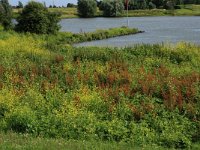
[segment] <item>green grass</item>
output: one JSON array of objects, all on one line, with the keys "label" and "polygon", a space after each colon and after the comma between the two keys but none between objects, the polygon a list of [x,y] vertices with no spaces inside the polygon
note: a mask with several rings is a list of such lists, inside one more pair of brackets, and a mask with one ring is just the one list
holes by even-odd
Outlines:
[{"label": "green grass", "polygon": [[[142,150],[140,149],[147,150],[151,149],[160,150],[173,150],[171,149],[165,148],[155,145],[149,145],[137,146],[133,144],[127,143],[106,142],[100,141],[79,141],[75,140],[57,139],[38,137],[34,137],[28,134],[18,134],[10,132],[8,133],[0,133],[0,149],[3,150],[53,150],[57,149],[62,150],[110,150]],[[192,145],[191,150],[199,150],[200,146],[200,142]]]},{"label": "green grass", "polygon": [[[168,11],[163,9],[154,9],[152,10],[129,10],[128,16],[130,17],[134,17],[149,16],[166,16]],[[127,16],[126,13],[126,11],[122,16],[126,17]]]},{"label": "green grass", "polygon": [[49,8],[49,11],[52,12],[59,12],[61,14],[61,18],[77,18],[78,16],[77,9],[75,8]]},{"label": "green grass", "polygon": [[162,150],[166,149],[155,145],[149,146],[145,146],[139,147],[135,145],[131,144],[123,143],[110,142],[94,141],[80,141],[72,140],[60,139],[56,139],[37,137],[31,137],[33,136],[27,134],[23,135],[24,134],[8,133],[0,133],[0,149],[3,150],[53,150],[57,149],[62,150],[109,150],[137,150],[141,150],[139,149],[147,150],[152,149],[152,148],[156,150]]},{"label": "green grass", "polygon": [[174,12],[174,15],[183,16],[200,16],[200,5],[186,5],[181,7],[183,8],[181,9],[179,9]]}]

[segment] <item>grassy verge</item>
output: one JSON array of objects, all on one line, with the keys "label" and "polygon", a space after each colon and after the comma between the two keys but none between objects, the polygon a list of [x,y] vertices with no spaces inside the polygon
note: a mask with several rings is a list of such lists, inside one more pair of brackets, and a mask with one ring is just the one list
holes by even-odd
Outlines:
[{"label": "grassy verge", "polygon": [[[200,5],[183,5],[182,4],[181,9],[171,10],[160,9],[146,10],[129,10],[129,17],[133,17],[148,16],[200,16]],[[78,18],[77,8],[49,8],[49,11],[52,12],[57,12],[61,13],[61,18]],[[13,10],[14,14],[14,18],[15,17],[17,16],[19,11],[21,11],[21,9],[15,9]],[[102,12],[100,11],[98,11],[96,17],[102,17]],[[121,17],[126,17],[126,11],[125,10]]]}]

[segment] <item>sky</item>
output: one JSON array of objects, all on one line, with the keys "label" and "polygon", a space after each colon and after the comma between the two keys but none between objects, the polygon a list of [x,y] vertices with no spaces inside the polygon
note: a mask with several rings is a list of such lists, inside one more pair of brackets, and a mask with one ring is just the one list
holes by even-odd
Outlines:
[{"label": "sky", "polygon": [[[47,6],[52,5],[53,5],[53,3],[57,6],[66,6],[68,2],[69,3],[73,3],[76,4],[77,2],[77,0],[34,0],[40,2],[45,2]],[[18,5],[18,1],[21,1],[24,5],[29,1],[31,0],[9,0],[9,3],[14,6]]]}]

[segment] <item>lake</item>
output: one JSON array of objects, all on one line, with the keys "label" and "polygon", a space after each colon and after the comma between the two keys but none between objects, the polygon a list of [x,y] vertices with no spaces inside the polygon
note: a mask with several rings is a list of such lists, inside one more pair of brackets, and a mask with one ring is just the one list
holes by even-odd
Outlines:
[{"label": "lake", "polygon": [[[125,46],[129,46],[140,43],[148,43],[150,44],[166,42],[175,43],[182,41],[190,42],[200,44],[200,17],[196,16],[186,17],[172,17],[170,16],[166,17],[129,17],[129,27],[137,28],[141,30],[146,32],[134,35],[122,36],[103,40],[87,42],[76,44],[76,46],[121,46],[121,47]],[[68,31],[76,33],[81,32],[87,32],[94,31],[97,29],[104,29],[108,28],[126,26],[127,24],[127,18],[123,17],[124,18],[96,18],[82,19],[78,18],[72,19],[63,19],[60,23],[62,27],[60,31]]]}]

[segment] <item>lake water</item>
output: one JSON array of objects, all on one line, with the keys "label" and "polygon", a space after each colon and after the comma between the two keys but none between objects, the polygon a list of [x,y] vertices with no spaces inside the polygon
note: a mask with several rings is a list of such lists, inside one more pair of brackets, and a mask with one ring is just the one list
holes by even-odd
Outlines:
[{"label": "lake water", "polygon": [[[140,43],[150,43],[150,44],[166,42],[175,43],[182,41],[190,42],[200,44],[200,17],[196,16],[188,17],[173,17],[129,17],[129,27],[138,28],[138,29],[146,32],[142,33],[133,35],[117,37],[108,39],[88,42],[81,43],[75,45],[78,46],[123,46],[129,46]],[[81,19],[77,18],[75,19],[63,19],[60,23],[62,27],[61,31],[68,31],[76,33],[81,32],[87,32],[94,31],[97,29],[116,27],[119,27],[127,25],[127,18],[97,18]]]}]

